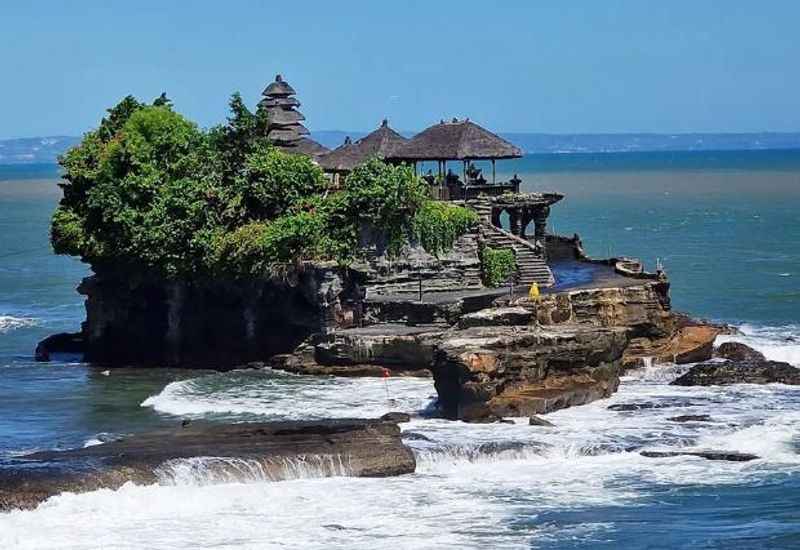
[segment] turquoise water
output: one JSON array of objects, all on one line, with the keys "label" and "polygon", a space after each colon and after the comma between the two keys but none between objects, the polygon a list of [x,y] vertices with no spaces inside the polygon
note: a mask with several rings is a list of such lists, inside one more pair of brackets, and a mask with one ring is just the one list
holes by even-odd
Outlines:
[{"label": "turquoise water", "polygon": [[[723,388],[680,388],[666,385],[682,368],[666,366],[632,374],[612,399],[547,415],[557,428],[537,431],[523,424],[478,426],[419,418],[403,428],[429,437],[430,441],[410,440],[420,463],[416,475],[387,480],[303,479],[282,483],[213,484],[194,469],[181,482],[55,498],[35,511],[0,515],[0,548],[267,548],[272,547],[407,548],[480,547],[530,548],[800,548],[800,423],[800,390],[783,386],[735,386]],[[738,337],[775,358],[800,364],[800,151],[758,152],[559,155],[539,155],[497,164],[500,178],[518,171],[527,190],[560,190],[567,198],[552,208],[551,230],[564,234],[579,233],[592,256],[625,255],[640,257],[652,269],[658,257],[670,275],[674,307],[694,315],[737,324],[745,331]],[[382,380],[307,379],[265,371],[224,373],[154,370],[105,371],[75,363],[35,364],[30,357],[37,341],[50,333],[77,329],[83,317],[82,299],[74,289],[87,270],[78,260],[51,255],[47,240],[47,222],[58,198],[54,166],[0,168],[0,463],[33,449],[74,447],[189,418],[318,418],[328,416],[376,416],[394,408],[415,412],[430,406],[434,392],[430,380],[389,380],[390,404]],[[694,459],[650,460],[629,449],[696,447],[754,452],[763,458],[747,464],[715,463]],[[653,401],[669,406],[629,413],[607,410],[608,404]],[[712,424],[675,424],[669,416],[700,413],[714,416]],[[518,443],[522,450],[491,454],[483,444]]]}]

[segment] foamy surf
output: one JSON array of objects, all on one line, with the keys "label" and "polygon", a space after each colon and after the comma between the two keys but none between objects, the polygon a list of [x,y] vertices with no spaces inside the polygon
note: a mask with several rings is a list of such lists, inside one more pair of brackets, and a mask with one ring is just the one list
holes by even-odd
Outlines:
[{"label": "foamy surf", "polygon": [[25,317],[18,317],[7,315],[0,315],[0,334],[4,334],[16,329],[34,326],[38,324],[38,320],[33,318]]},{"label": "foamy surf", "polygon": [[168,384],[159,394],[149,397],[142,403],[142,407],[151,407],[157,412],[180,416],[200,417],[205,415],[226,416],[257,416],[263,419],[279,419],[286,420],[367,417],[377,417],[391,411],[419,412],[425,410],[436,397],[431,379],[405,378],[361,378],[303,377],[265,369],[235,371],[230,373],[214,374]]},{"label": "foamy surf", "polygon": [[[406,443],[414,450],[418,464],[416,474],[381,480],[349,478],[346,457],[320,457],[283,464],[279,475],[259,461],[211,457],[173,461],[159,468],[159,485],[144,487],[128,484],[121,489],[55,497],[31,512],[14,512],[0,516],[0,547],[85,549],[101,547],[218,548],[375,548],[390,539],[393,548],[479,547],[530,548],[565,540],[587,545],[609,536],[614,523],[582,522],[578,524],[524,520],[550,514],[581,514],[600,507],[609,513],[672,499],[680,491],[717,493],[743,486],[768,486],[776,478],[800,474],[796,447],[800,388],[781,386],[670,387],[669,383],[691,366],[657,365],[628,373],[614,397],[545,415],[555,428],[529,426],[526,419],[515,419],[514,424],[468,424],[418,416],[402,426]],[[288,419],[379,415],[392,409],[415,413],[430,406],[435,394],[431,380],[309,378],[262,370],[216,374],[172,383],[141,404],[160,413],[183,416]],[[773,357],[792,353],[791,328],[774,331],[745,328],[740,338]],[[757,454],[760,458],[749,463],[715,462],[696,457],[646,458],[640,451],[709,449]],[[708,422],[678,422],[673,419],[685,415],[709,415]]]},{"label": "foamy surf", "polygon": [[720,336],[717,340],[717,344],[728,341],[737,341],[748,345],[764,354],[767,359],[789,363],[796,367],[800,367],[800,326],[794,325],[789,325],[777,327],[759,326],[746,324],[739,327],[741,334]]}]

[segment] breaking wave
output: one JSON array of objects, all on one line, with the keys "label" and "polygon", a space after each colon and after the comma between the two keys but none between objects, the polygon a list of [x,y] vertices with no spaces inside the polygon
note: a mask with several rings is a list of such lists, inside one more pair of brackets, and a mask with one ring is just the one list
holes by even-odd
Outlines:
[{"label": "breaking wave", "polygon": [[17,329],[27,327],[35,326],[39,323],[37,319],[24,317],[17,317],[5,315],[0,315],[0,334],[4,334]]},{"label": "breaking wave", "polygon": [[719,336],[717,343],[728,341],[737,341],[748,345],[761,352],[770,360],[786,362],[800,368],[800,326],[794,325],[789,325],[777,327],[769,327],[749,325],[742,325],[739,329],[742,334]]},{"label": "breaking wave", "polygon": [[249,459],[226,457],[198,457],[169,460],[157,468],[156,475],[160,484],[165,485],[202,486],[229,483],[246,483],[320,478],[352,475],[350,457],[337,454],[326,454],[267,459]]},{"label": "breaking wave", "polygon": [[196,417],[207,415],[229,417],[257,417],[262,420],[291,420],[333,418],[376,417],[391,411],[419,412],[427,409],[436,398],[431,380],[412,378],[361,378],[305,377],[264,369],[216,374],[170,383],[158,394],[143,400],[142,407],[151,407],[158,412],[174,415]]}]

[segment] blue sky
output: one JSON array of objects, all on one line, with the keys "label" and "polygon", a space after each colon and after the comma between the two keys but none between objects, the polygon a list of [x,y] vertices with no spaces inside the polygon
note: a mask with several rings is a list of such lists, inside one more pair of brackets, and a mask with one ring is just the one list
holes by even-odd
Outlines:
[{"label": "blue sky", "polygon": [[238,89],[252,106],[265,86],[280,71],[297,90],[310,128],[317,130],[370,130],[385,116],[400,130],[418,130],[444,117],[467,116],[495,130],[564,133],[589,132],[800,131],[800,1],[677,0],[439,1],[198,1],[6,1],[0,9],[0,54],[3,76],[0,87],[0,138],[61,134],[76,135],[95,125],[106,108],[128,93],[149,99],[166,90],[179,110],[205,127],[224,119],[228,95]]}]

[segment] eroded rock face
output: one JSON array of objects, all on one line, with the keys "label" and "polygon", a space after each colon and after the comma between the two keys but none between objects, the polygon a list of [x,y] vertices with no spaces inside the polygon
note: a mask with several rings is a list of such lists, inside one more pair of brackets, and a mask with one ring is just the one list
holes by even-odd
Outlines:
[{"label": "eroded rock face", "polygon": [[704,363],[692,367],[689,371],[672,382],[672,385],[689,386],[705,386],[739,384],[743,383],[756,384],[778,383],[794,385],[800,385],[800,370],[787,363],[766,360],[764,361],[752,361],[738,362],[728,361]]},{"label": "eroded rock face", "polygon": [[298,374],[352,376],[429,376],[436,346],[444,328],[439,326],[410,326],[391,324],[379,325],[335,331],[314,337],[292,353],[275,356],[268,363],[273,368]]},{"label": "eroded rock face", "polygon": [[641,285],[613,288],[602,288],[578,290],[544,295],[537,301],[530,304],[539,323],[546,325],[566,323],[588,324],[603,327],[625,327],[631,331],[631,337],[659,338],[670,335],[673,330],[673,318],[670,312],[670,303],[668,295],[669,283],[657,281],[643,281]]},{"label": "eroded rock face", "polygon": [[619,383],[619,361],[628,340],[625,328],[605,328],[576,325],[563,325],[558,327],[519,326],[511,327],[474,327],[447,332],[438,347],[432,371],[442,410],[447,417],[472,421],[488,417],[529,416],[585,403],[612,395]]},{"label": "eroded rock face", "polygon": [[0,466],[0,511],[16,508],[32,508],[51,496],[65,491],[82,492],[105,488],[117,489],[128,481],[144,484],[162,482],[169,483],[180,460],[208,457],[203,463],[204,474],[210,479],[245,480],[254,474],[262,481],[286,479],[292,475],[294,460],[300,466],[315,469],[311,474],[322,476],[341,475],[380,477],[412,473],[415,468],[414,454],[402,442],[400,429],[395,422],[378,420],[327,420],[314,422],[281,422],[230,424],[193,423],[181,428],[134,435],[122,440],[81,449],[33,453],[15,460],[18,466]]},{"label": "eroded rock face", "polygon": [[328,332],[329,328],[355,326],[360,322],[363,293],[353,273],[333,266],[309,266],[284,280],[263,279],[244,281],[207,280],[203,281],[128,280],[121,273],[106,273],[84,279],[78,290],[86,296],[87,315],[83,330],[87,361],[111,365],[137,365],[230,368],[251,361],[263,360],[275,354],[290,352],[312,334]]},{"label": "eroded rock face", "polygon": [[647,360],[657,363],[665,363],[686,364],[706,361],[712,358],[714,351],[714,342],[719,335],[729,333],[727,327],[710,324],[692,324],[694,325],[678,326],[669,336],[658,338],[633,338],[623,360],[623,365],[627,368],[642,367]]},{"label": "eroded rock face", "polygon": [[476,326],[517,326],[530,324],[534,319],[534,312],[527,308],[519,306],[513,306],[509,307],[504,307],[488,308],[472,313],[464,315],[459,319],[458,324],[460,328],[468,328]]}]

